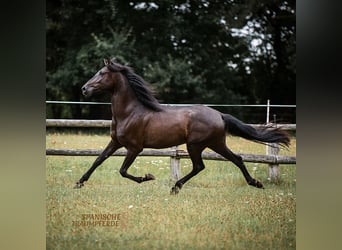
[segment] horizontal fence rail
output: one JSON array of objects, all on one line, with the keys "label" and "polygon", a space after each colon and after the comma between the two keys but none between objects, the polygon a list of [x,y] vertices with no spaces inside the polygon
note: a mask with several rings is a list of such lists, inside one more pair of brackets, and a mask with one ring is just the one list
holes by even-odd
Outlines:
[{"label": "horizontal fence rail", "polygon": [[[271,180],[277,181],[279,177],[279,172],[278,168],[279,164],[296,164],[296,156],[282,156],[278,155],[279,149],[279,145],[273,143],[273,147],[266,146],[266,155],[239,154],[245,162],[262,163],[268,164],[269,168],[269,176]],[[181,158],[189,158],[188,152],[178,149],[178,147],[173,147],[170,149],[157,150],[151,149],[144,149],[138,156],[145,156],[168,157],[170,158],[171,177],[176,181],[181,178],[180,161]],[[92,128],[110,128],[111,124],[111,120],[96,120],[74,119],[46,119],[46,127]],[[253,127],[267,126],[274,127],[278,127],[284,130],[291,131],[296,131],[296,124],[291,124],[271,123],[269,118],[270,114],[270,108],[296,108],[296,105],[271,105],[269,100],[267,100],[267,104],[242,105],[236,104],[201,104],[210,107],[265,107],[267,111],[266,114],[266,124],[247,124]],[[97,156],[101,154],[102,150],[97,150],[57,149],[46,149],[46,155],[55,156]],[[96,102],[85,102],[63,101],[46,101],[46,104],[97,105],[109,105],[112,103]],[[214,152],[202,152],[202,158],[206,160],[211,160],[228,161],[224,157]],[[125,156],[127,152],[126,150],[119,150],[111,156]],[[166,106],[192,106],[195,104],[160,104]],[[274,120],[276,121],[274,114]]]},{"label": "horizontal fence rail", "polygon": [[[81,127],[79,128],[86,127],[110,127],[111,125],[111,120],[87,120],[67,119],[46,119],[46,127]],[[273,124],[275,127],[275,125],[285,130],[296,130],[296,124]],[[258,124],[248,124],[254,127],[257,127],[264,126],[266,125]],[[271,123],[266,126],[272,125],[272,123]]]},{"label": "horizontal fence rail", "polygon": [[[296,164],[296,156],[282,156],[278,155],[279,148],[276,144],[275,146],[277,150],[268,150],[266,155],[243,154],[239,154],[245,162],[261,163],[268,164],[269,168],[269,175],[271,180],[278,180],[279,176],[279,172],[278,168],[279,164]],[[144,149],[138,156],[170,157],[171,178],[176,181],[180,179],[181,177],[180,159],[189,157],[188,151],[180,150],[177,146],[170,149],[157,150],[153,149]],[[46,119],[46,127],[66,127],[89,128],[93,127],[102,128],[106,128],[111,126],[111,120],[85,120],[63,119]],[[101,154],[102,150],[97,150],[85,149],[81,150],[75,149],[46,149],[46,155],[51,156],[97,156]],[[210,160],[229,161],[215,152],[202,152],[202,158],[206,160]],[[296,130],[296,124],[272,124],[268,123],[267,126],[275,125],[284,130]],[[120,150],[115,152],[112,156],[126,156],[127,150]],[[254,127],[265,126],[260,124],[249,124]]]},{"label": "horizontal fence rail", "polygon": [[111,125],[111,120],[86,120],[68,119],[46,119],[46,127],[110,127]]},{"label": "horizontal fence rail", "polygon": [[[286,105],[268,104],[202,104],[200,105],[211,107],[271,107],[290,108],[296,108],[296,105]],[[111,105],[111,103],[103,102],[90,102],[72,101],[46,101],[46,104],[68,104],[87,105]],[[188,106],[199,105],[197,104],[162,104],[160,105],[167,106]]]},{"label": "horizontal fence rail", "polygon": [[[245,162],[263,163],[272,164],[296,164],[296,157],[287,156],[271,155],[261,155],[243,154],[239,154]],[[81,150],[59,149],[46,149],[46,155],[65,156],[98,156],[103,150]],[[144,149],[138,156],[147,156],[166,157],[185,158],[189,158],[189,155],[187,151],[181,150],[175,149],[177,150],[164,150]],[[227,161],[227,159],[218,154],[214,152],[203,152],[202,155],[203,159],[208,160],[216,160]],[[125,156],[127,152],[126,150],[117,150],[112,156]]]}]

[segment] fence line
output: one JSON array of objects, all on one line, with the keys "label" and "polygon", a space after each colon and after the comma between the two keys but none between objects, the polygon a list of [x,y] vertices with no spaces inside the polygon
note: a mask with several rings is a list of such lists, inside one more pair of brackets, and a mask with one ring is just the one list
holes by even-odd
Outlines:
[{"label": "fence line", "polygon": [[[292,108],[296,108],[296,105],[277,105],[271,104],[267,103],[269,104],[202,104],[200,105],[211,107],[272,107],[270,108],[275,107]],[[90,102],[62,101],[46,101],[46,104],[70,104],[89,105],[111,105],[111,103],[101,102]],[[196,104],[162,104],[160,105],[169,106],[189,106],[198,105]]]},{"label": "fence line", "polygon": [[[239,154],[245,162],[261,163],[272,164],[296,164],[296,157],[289,156],[269,155]],[[188,158],[190,157],[187,151],[183,150],[175,149],[166,149],[162,150],[148,149],[144,149],[138,156],[148,156],[165,157]],[[46,155],[63,156],[98,156],[103,150],[89,150],[66,149],[46,149]],[[203,159],[208,160],[213,160],[228,161],[227,159],[218,154],[214,152],[203,152],[202,155]],[[126,156],[127,150],[119,150],[110,156]]]},{"label": "fence line", "polygon": [[[46,127],[98,127],[103,127],[103,128],[112,126],[111,125],[111,120],[96,120],[76,119],[46,119]],[[285,130],[296,130],[296,124],[277,124],[277,126]],[[254,127],[266,126],[265,125],[265,124],[248,124]],[[268,125],[272,125],[271,123]]]},{"label": "fence line", "polygon": [[[290,156],[268,155],[239,154],[245,162],[263,163],[274,164],[296,164],[296,157]],[[72,156],[98,156],[103,150],[91,149],[80,150],[76,149],[46,149],[46,155]],[[167,157],[186,158],[190,157],[188,152],[183,150],[175,149],[162,150],[150,149],[144,149],[138,156],[150,156]],[[213,152],[203,152],[202,155],[203,159],[208,160],[229,161],[220,155]],[[127,150],[119,150],[110,156],[126,156]]]},{"label": "fence line", "polygon": [[[144,149],[138,156],[170,157],[170,167],[171,177],[175,182],[181,178],[181,171],[180,160],[185,158],[189,158],[189,155],[187,151],[177,149],[177,146],[170,149],[157,150],[151,149]],[[245,162],[262,163],[271,165],[286,164],[296,164],[296,157],[290,156],[268,155],[239,154]],[[52,149],[46,149],[46,155],[55,156],[98,156],[103,150],[94,150]],[[214,152],[203,152],[201,157],[205,160],[211,160],[228,161],[227,159],[218,154]],[[126,156],[127,150],[119,150],[110,156]],[[277,181],[279,177],[270,179],[273,181]]]},{"label": "fence line", "polygon": [[[170,157],[171,178],[177,181],[181,176],[180,159],[189,157],[188,151],[180,150],[176,147],[172,147],[171,149],[158,150],[150,149],[145,149],[138,155],[143,156]],[[279,155],[267,152],[267,155],[239,154],[245,162],[264,163],[269,165],[269,167],[273,169],[280,164],[296,164],[296,157],[290,156],[279,156]],[[111,120],[83,120],[61,119],[46,119],[46,127],[110,127],[111,123]],[[87,150],[65,149],[46,149],[46,155],[57,156],[98,156],[103,150]],[[216,160],[227,161],[224,157],[214,152],[203,152],[202,155],[203,159],[208,160]],[[279,126],[279,127],[286,130],[296,130],[296,124],[286,124]],[[127,151],[123,150],[119,150],[111,156],[125,156]],[[272,175],[269,176],[276,181],[279,176]],[[255,127],[263,125],[257,124],[250,124]]]},{"label": "fence line", "polygon": [[[278,156],[279,148],[276,150],[266,147],[266,155],[239,154],[245,162],[264,163],[269,164],[269,177],[273,180],[277,180],[279,177],[279,172],[278,168],[279,164],[296,164],[296,157],[288,156]],[[185,151],[179,150],[176,145],[169,150],[143,150],[140,156],[161,156],[170,157],[171,176],[175,181],[181,178],[180,166],[180,158],[189,158],[189,154]],[[75,127],[82,128],[89,127],[106,128],[111,126],[111,120],[97,120],[63,119],[46,119],[46,127]],[[263,107],[267,108],[266,117],[266,125],[269,126],[276,126],[284,130],[296,131],[296,124],[275,124],[269,123],[269,112],[271,107],[288,108],[296,108],[296,105],[278,105],[270,104],[270,100],[267,100],[267,104],[256,104],[252,105],[244,104],[202,104],[203,106],[214,107]],[[46,149],[46,155],[84,156],[98,156],[101,152],[101,150],[81,150],[59,149]],[[85,104],[96,105],[111,105],[111,103],[97,102],[85,102],[63,101],[46,101],[46,104],[74,104],[81,105]],[[227,160],[214,152],[203,152],[202,155],[203,159],[210,160]],[[196,104],[160,104],[167,106],[192,106]],[[113,155],[125,156],[127,151],[116,151]],[[248,124],[255,127],[265,126],[265,124]]]}]

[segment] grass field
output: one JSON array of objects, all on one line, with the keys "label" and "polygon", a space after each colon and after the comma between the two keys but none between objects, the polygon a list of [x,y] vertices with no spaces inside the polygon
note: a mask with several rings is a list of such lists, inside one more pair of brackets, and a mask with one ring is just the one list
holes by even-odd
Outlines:
[{"label": "grass field", "polygon": [[[296,249],[296,165],[281,165],[281,181],[276,185],[267,180],[268,166],[264,164],[246,163],[251,175],[262,182],[266,188],[262,190],[248,186],[239,170],[229,162],[215,161],[205,161],[206,169],[185,184],[177,196],[170,196],[170,190],[174,183],[170,178],[169,158],[147,157],[138,157],[129,170],[131,174],[141,176],[150,172],[156,177],[155,181],[138,184],[121,177],[119,169],[124,157],[111,157],[98,168],[82,189],[73,189],[74,184],[90,166],[96,157],[80,157],[46,156],[46,163],[46,239],[47,249],[253,249]],[[46,137],[46,148],[95,149],[105,148],[109,140],[108,135],[95,135],[79,133],[48,133]],[[234,137],[228,137],[228,145],[235,153],[244,153],[265,154],[265,146]],[[293,137],[290,150],[280,150],[282,155],[296,155],[296,141]],[[181,160],[182,176],[191,170],[190,159]]]}]

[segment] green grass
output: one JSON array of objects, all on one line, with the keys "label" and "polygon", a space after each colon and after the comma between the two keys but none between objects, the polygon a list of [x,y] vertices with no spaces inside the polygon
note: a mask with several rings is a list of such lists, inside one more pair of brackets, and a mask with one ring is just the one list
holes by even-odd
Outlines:
[{"label": "green grass", "polygon": [[[46,196],[47,212],[46,239],[47,249],[248,249],[296,249],[296,165],[281,165],[281,181],[277,184],[270,183],[267,178],[268,168],[265,164],[246,163],[251,175],[264,183],[265,189],[261,190],[248,186],[239,170],[229,162],[215,161],[205,161],[206,169],[185,184],[178,196],[170,196],[170,190],[174,183],[170,179],[169,158],[138,157],[129,170],[131,174],[141,176],[147,173],[153,173],[157,180],[139,184],[121,177],[118,171],[124,157],[111,157],[98,168],[82,189],[73,189],[74,184],[90,166],[96,157],[80,157],[46,156]],[[65,134],[47,133],[46,148],[78,148],[97,149],[104,148],[109,140],[109,136],[100,136],[84,134]],[[76,226],[73,221],[84,221],[81,215],[85,214],[97,215],[104,214],[121,214],[117,226]],[[234,152],[264,154],[265,146],[250,142],[237,138],[228,138],[230,147]],[[191,170],[190,159],[181,160],[182,176]],[[295,138],[289,151],[281,150],[282,155],[295,155]]]}]

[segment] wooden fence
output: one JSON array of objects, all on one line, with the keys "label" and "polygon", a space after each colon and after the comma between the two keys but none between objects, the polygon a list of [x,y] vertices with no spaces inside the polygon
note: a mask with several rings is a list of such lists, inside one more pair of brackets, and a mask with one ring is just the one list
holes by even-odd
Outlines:
[{"label": "wooden fence", "polygon": [[[269,177],[275,180],[279,178],[278,167],[279,164],[296,164],[296,157],[292,156],[279,156],[277,148],[270,148],[274,150],[267,150],[267,155],[239,154],[245,162],[262,163],[269,164]],[[139,156],[170,157],[171,177],[175,180],[179,180],[181,176],[180,159],[185,158],[189,158],[189,155],[187,151],[181,150],[177,147],[173,147],[170,149],[158,150],[150,149],[146,149],[141,152]],[[46,127],[78,127],[82,128],[89,127],[110,127],[112,121],[108,120],[80,120],[58,119],[46,119]],[[46,155],[73,156],[98,156],[103,150],[86,150],[64,149],[46,149]],[[224,157],[214,152],[203,152],[202,155],[203,159],[208,160],[216,160],[227,161]],[[296,130],[296,124],[283,124],[278,126],[285,130]],[[118,150],[112,156],[126,156],[126,150]],[[251,124],[252,126],[257,127],[262,125]]]},{"label": "wooden fence", "polygon": [[[81,128],[92,127],[102,128],[107,127],[109,128],[111,124],[111,120],[87,120],[67,119],[46,119],[46,127],[77,127]],[[296,130],[296,124],[278,124],[278,126],[285,130],[289,130],[294,131]],[[256,124],[248,124],[254,127],[259,127],[264,125]]]}]

